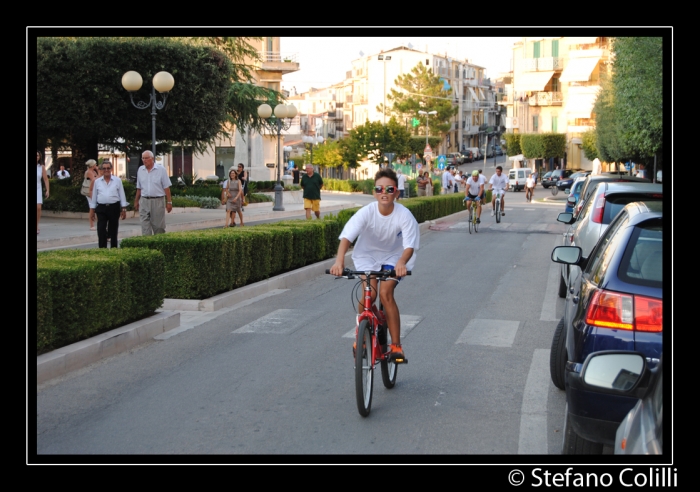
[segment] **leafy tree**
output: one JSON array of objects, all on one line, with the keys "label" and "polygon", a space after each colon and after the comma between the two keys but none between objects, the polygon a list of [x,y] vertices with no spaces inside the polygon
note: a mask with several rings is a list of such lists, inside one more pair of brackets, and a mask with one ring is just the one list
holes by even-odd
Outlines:
[{"label": "leafy tree", "polygon": [[652,156],[661,150],[663,137],[663,46],[661,37],[621,37],[613,39],[613,49],[614,59],[612,84],[615,97],[615,104],[619,119],[619,131],[624,147],[631,156]]},{"label": "leafy tree", "polygon": [[599,157],[597,149],[597,136],[595,130],[590,130],[582,134],[582,148],[587,159],[591,161]]},{"label": "leafy tree", "polygon": [[503,135],[506,141],[506,148],[509,155],[517,155],[522,153],[520,141],[521,134],[511,133],[507,133]]},{"label": "leafy tree", "polygon": [[328,168],[332,167],[336,168],[341,166],[347,168],[347,162],[344,162],[343,155],[339,142],[335,140],[327,140],[322,144],[318,145],[314,150],[314,161],[317,165]]},{"label": "leafy tree", "polygon": [[151,80],[158,71],[168,71],[175,77],[175,85],[168,97],[166,108],[157,112],[157,152],[168,152],[171,142],[185,143],[194,147],[195,153],[203,150],[232,123],[254,129],[264,124],[256,113],[261,100],[276,100],[278,93],[243,82],[236,86],[232,84],[245,75],[245,70],[233,64],[227,55],[209,45],[165,38],[38,38],[37,43],[37,147],[71,147],[73,157],[73,176],[75,181],[82,180],[85,160],[97,157],[98,143],[123,150],[128,148],[151,149],[151,110],[138,110],[133,107],[128,94],[121,85],[121,76],[130,69],[139,72],[144,80],[144,86],[133,98],[146,103],[150,98]]},{"label": "leafy tree", "polygon": [[[420,62],[409,73],[401,75],[395,79],[394,83],[397,89],[392,88],[386,99],[392,103],[387,109],[387,114],[392,114],[401,120],[414,117],[420,119],[423,136],[427,133],[426,124],[430,127],[431,133],[436,134],[447,132],[451,125],[451,118],[458,112],[458,108],[452,104],[452,88],[446,89],[444,83],[439,76],[435,75]],[[419,110],[428,111],[437,111],[437,115],[418,115]],[[376,110],[383,111],[383,105],[379,105]]]}]

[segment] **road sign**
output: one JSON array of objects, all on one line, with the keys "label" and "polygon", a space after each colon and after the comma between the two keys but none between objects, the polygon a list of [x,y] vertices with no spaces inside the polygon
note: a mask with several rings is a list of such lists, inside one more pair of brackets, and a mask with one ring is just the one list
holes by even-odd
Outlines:
[{"label": "road sign", "polygon": [[438,167],[441,169],[444,169],[446,164],[446,156],[444,155],[438,155],[437,159],[438,163]]},{"label": "road sign", "polygon": [[625,163],[625,167],[628,172],[631,168],[631,162],[629,161]]},{"label": "road sign", "polygon": [[426,144],[426,146],[424,150],[424,153],[432,153],[432,149],[429,144]]},{"label": "road sign", "polygon": [[291,170],[294,168],[294,161],[290,160],[289,162],[288,160],[288,169]]},{"label": "road sign", "polygon": [[388,164],[391,165],[395,155],[397,153],[387,152],[383,155],[385,155],[388,161]]},{"label": "road sign", "polygon": [[416,169],[420,171],[422,169],[422,165],[421,163],[417,163],[416,165]]}]

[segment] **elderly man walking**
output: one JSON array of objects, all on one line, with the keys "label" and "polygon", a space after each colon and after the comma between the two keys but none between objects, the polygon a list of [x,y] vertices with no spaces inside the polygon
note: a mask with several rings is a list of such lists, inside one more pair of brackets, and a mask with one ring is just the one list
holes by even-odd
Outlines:
[{"label": "elderly man walking", "polygon": [[320,212],[321,190],[323,187],[323,181],[320,175],[314,171],[312,164],[306,164],[306,174],[302,176],[300,183],[303,190],[304,207],[306,214],[306,219],[311,219],[311,212],[313,211],[318,220],[320,217]]},{"label": "elderly man walking", "polygon": [[155,163],[153,152],[146,150],[142,154],[143,165],[138,168],[137,175],[136,191],[134,208],[139,214],[142,231],[142,235],[152,235],[165,233],[165,212],[171,213],[172,209],[172,200],[169,187],[171,183],[166,170],[162,165]]}]

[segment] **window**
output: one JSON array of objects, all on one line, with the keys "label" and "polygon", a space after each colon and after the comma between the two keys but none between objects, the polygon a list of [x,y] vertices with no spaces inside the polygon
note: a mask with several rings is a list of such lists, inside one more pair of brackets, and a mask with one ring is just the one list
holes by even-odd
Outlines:
[{"label": "window", "polygon": [[538,133],[538,129],[539,115],[534,115],[532,118],[533,131]]},{"label": "window", "polygon": [[553,57],[555,58],[559,56],[559,40],[552,40],[551,44],[552,56]]},{"label": "window", "polygon": [[425,61],[425,65],[428,66],[429,66],[429,59],[426,59]]},{"label": "window", "polygon": [[537,41],[533,43],[533,58],[538,58],[541,56],[540,53],[540,41]]},{"label": "window", "polygon": [[551,131],[553,132],[557,132],[558,130],[558,116],[552,116],[552,126]]},{"label": "window", "polygon": [[234,161],[235,157],[235,147],[216,147],[215,152],[216,158],[215,173],[219,178],[223,179],[227,177],[230,168],[235,165]]},{"label": "window", "polygon": [[552,78],[551,81],[551,87],[552,92],[561,92],[559,78]]},{"label": "window", "polygon": [[620,214],[617,221],[612,223],[601,237],[593,250],[585,275],[590,278],[593,283],[597,285],[601,284],[613,255],[615,251],[620,245],[623,234],[616,234],[617,230],[622,230],[629,221],[629,216],[626,214]]}]

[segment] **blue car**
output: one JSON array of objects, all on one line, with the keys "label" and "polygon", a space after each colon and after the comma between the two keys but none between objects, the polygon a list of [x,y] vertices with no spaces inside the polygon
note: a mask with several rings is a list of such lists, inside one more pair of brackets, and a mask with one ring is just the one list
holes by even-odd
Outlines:
[{"label": "blue car", "polygon": [[663,317],[662,257],[663,231],[662,202],[631,202],[622,209],[601,236],[588,257],[583,257],[579,246],[558,246],[552,251],[552,260],[559,263],[578,266],[580,270],[576,277],[572,277],[566,293],[565,313],[554,333],[550,363],[552,380],[559,388],[562,376],[566,395],[566,430],[564,437],[563,454],[602,454],[604,445],[614,445],[617,428],[639,399],[633,397],[591,389],[581,378],[582,367],[588,356],[595,352],[611,350],[643,353],[651,370],[658,364],[662,353]]},{"label": "blue car", "polygon": [[586,176],[583,176],[576,179],[573,183],[570,188],[570,194],[568,195],[565,207],[565,212],[574,213],[574,208],[579,199],[582,188],[586,178]]}]

